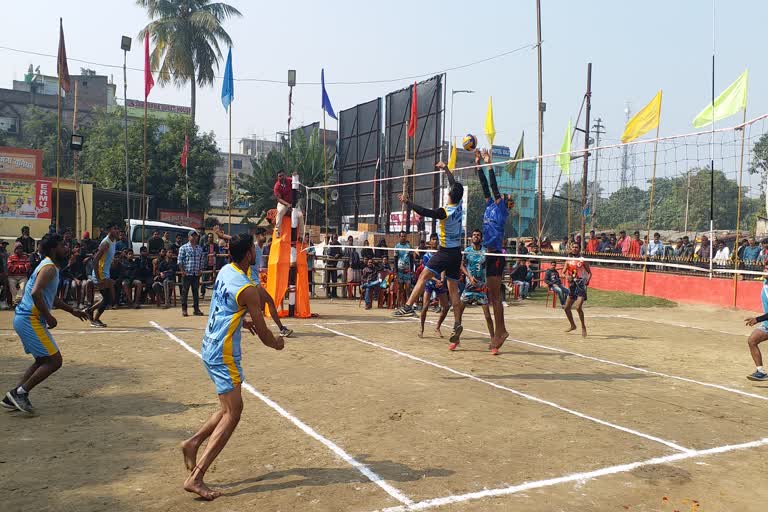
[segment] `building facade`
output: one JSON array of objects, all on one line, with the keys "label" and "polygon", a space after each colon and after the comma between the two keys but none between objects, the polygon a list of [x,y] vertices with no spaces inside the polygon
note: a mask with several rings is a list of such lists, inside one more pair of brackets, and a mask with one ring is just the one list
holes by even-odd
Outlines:
[{"label": "building facade", "polygon": [[[223,152],[219,152],[219,159],[214,172],[214,187],[210,196],[209,205],[214,208],[227,208],[229,167],[229,153]],[[240,195],[236,185],[237,178],[242,178],[253,175],[253,168],[250,155],[239,153],[232,153],[232,172],[233,208],[242,208],[248,206],[237,200]]]}]

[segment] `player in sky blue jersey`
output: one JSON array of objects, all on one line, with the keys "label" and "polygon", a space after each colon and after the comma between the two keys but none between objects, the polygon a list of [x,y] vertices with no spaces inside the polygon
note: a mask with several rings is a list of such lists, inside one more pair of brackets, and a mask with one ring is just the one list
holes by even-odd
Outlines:
[{"label": "player in sky blue jersey", "polygon": [[455,180],[452,174],[444,162],[438,162],[435,167],[445,172],[448,183],[444,199],[444,206],[436,210],[423,207],[413,203],[408,199],[407,194],[401,194],[400,199],[406,206],[421,216],[438,219],[439,223],[438,231],[439,249],[429,261],[425,267],[405,304],[392,314],[397,317],[416,316],[413,306],[423,292],[426,282],[434,276],[439,278],[444,273],[447,280],[450,299],[453,306],[454,316],[454,324],[450,339],[450,349],[454,350],[458,344],[462,330],[461,320],[460,297],[458,283],[460,277],[462,257],[461,250],[462,242],[461,238],[463,210],[461,202],[463,197],[463,185]]},{"label": "player in sky blue jersey", "polygon": [[[763,366],[762,356],[758,345],[768,339],[768,275],[763,280],[763,284],[761,290],[761,300],[764,314],[757,317],[752,317],[745,320],[746,325],[751,326],[757,326],[748,338],[748,344],[750,352],[756,366],[756,371],[746,377],[750,380],[757,381],[764,381],[768,380],[768,373]],[[768,273],[768,262],[764,267],[764,272]]]},{"label": "player in sky blue jersey", "polygon": [[462,308],[471,303],[481,306],[486,322],[491,340],[494,340],[494,325],[491,316],[488,304],[488,297],[486,269],[486,251],[482,246],[482,233],[477,229],[473,229],[471,236],[471,245],[465,249],[462,270],[466,277],[466,285],[461,297]]},{"label": "player in sky blue jersey", "polygon": [[60,269],[67,264],[69,249],[59,234],[49,235],[42,238],[40,251],[44,258],[32,273],[25,287],[22,300],[16,308],[13,323],[14,329],[19,336],[25,351],[34,357],[34,362],[24,373],[15,388],[7,392],[0,404],[6,409],[14,409],[31,414],[35,411],[29,400],[29,392],[55,372],[62,366],[62,356],[49,330],[56,327],[57,321],[51,311],[55,307],[83,320],[87,318],[85,313],[75,309],[57,297]]},{"label": "player in sky blue jersey", "polygon": [[113,222],[107,226],[107,234],[100,243],[97,251],[92,257],[93,269],[90,279],[94,284],[95,288],[99,290],[102,298],[85,311],[90,321],[92,327],[96,327],[105,328],[106,326],[100,319],[105,309],[113,303],[114,299],[112,295],[112,286],[114,282],[110,275],[110,269],[115,253],[115,246],[119,236],[120,228],[118,224]]},{"label": "player in sky blue jersey", "polygon": [[[440,314],[434,330],[437,335],[442,338],[441,326],[447,315],[450,308],[448,293],[444,270],[439,277],[430,273],[430,277],[425,284],[423,298],[423,306],[420,315],[420,330],[419,337],[423,339],[424,331],[424,327],[429,307],[433,294],[436,296],[440,309]],[[436,253],[430,252],[426,252],[422,258],[422,272],[423,274],[432,257]],[[438,236],[434,232],[430,237],[428,249],[434,250],[438,250]]]},{"label": "player in sky blue jersey", "polygon": [[[221,408],[214,413],[196,434],[182,443],[182,451],[187,469],[191,471],[184,483],[184,489],[198,495],[207,500],[212,500],[220,496],[220,492],[211,490],[204,482],[205,473],[224,447],[238,424],[243,407],[241,388],[243,377],[240,362],[240,332],[243,327],[259,337],[263,344],[280,351],[284,348],[283,338],[274,336],[267,327],[262,312],[263,306],[256,284],[248,277],[249,267],[255,264],[255,249],[252,235],[243,234],[232,236],[229,246],[232,263],[221,268],[214,285],[208,322],[203,340],[201,356],[211,379],[215,385]],[[198,449],[206,439],[210,439],[201,457],[197,458]],[[251,321],[243,321],[246,313],[250,315]]]},{"label": "player in sky blue jersey", "polygon": [[[483,243],[486,253],[493,253],[486,255],[486,272],[489,303],[494,312],[495,327],[491,336],[490,350],[492,354],[496,355],[508,336],[505,324],[501,290],[503,274],[506,263],[505,257],[500,255],[503,243],[505,226],[510,210],[514,209],[515,203],[511,195],[502,195],[499,191],[490,155],[487,150],[480,151],[476,149],[475,154],[476,172],[481,185],[486,202],[482,229]],[[481,159],[488,167],[488,182],[480,163]]]}]

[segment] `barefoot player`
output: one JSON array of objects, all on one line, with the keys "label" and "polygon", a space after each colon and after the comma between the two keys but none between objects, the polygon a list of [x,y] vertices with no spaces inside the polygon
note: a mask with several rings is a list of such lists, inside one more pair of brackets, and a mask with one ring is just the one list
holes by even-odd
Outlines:
[{"label": "barefoot player", "polygon": [[[768,380],[768,373],[763,366],[762,356],[758,345],[768,339],[768,276],[763,279],[763,284],[761,292],[761,299],[764,312],[762,316],[747,318],[745,322],[747,326],[757,326],[752,332],[748,339],[748,344],[751,355],[756,366],[756,371],[746,377],[750,380],[757,381],[764,381]],[[764,267],[764,272],[768,273],[768,262]]]},{"label": "barefoot player", "polygon": [[59,234],[43,236],[40,251],[44,258],[33,272],[26,285],[22,299],[15,311],[13,326],[20,338],[26,352],[34,356],[34,362],[25,372],[15,388],[7,392],[1,403],[6,409],[15,409],[32,415],[34,411],[29,399],[29,392],[55,372],[62,366],[62,356],[49,330],[57,326],[57,321],[52,312],[53,307],[63,310],[82,320],[86,319],[85,313],[75,309],[57,297],[60,269],[67,264],[68,248]]},{"label": "barefoot player", "polygon": [[[486,207],[483,218],[483,245],[485,252],[498,254],[485,255],[486,263],[487,288],[488,298],[494,313],[495,327],[491,332],[490,351],[495,356],[508,337],[505,323],[501,292],[503,274],[505,266],[505,258],[501,255],[505,224],[510,210],[514,208],[514,201],[512,197],[500,194],[490,156],[486,149],[481,152],[475,151],[476,170],[486,201]],[[490,183],[490,189],[480,163],[481,157],[484,163],[489,165],[488,172]]]},{"label": "barefoot player", "polygon": [[[257,335],[266,346],[279,350],[284,349],[283,337],[275,337],[266,326],[262,312],[263,307],[258,290],[247,274],[250,266],[255,264],[255,252],[253,238],[249,235],[235,235],[230,240],[229,249],[233,262],[222,268],[215,281],[211,301],[209,318],[202,344],[202,359],[211,379],[215,385],[221,408],[213,414],[196,434],[182,443],[182,450],[186,467],[191,472],[184,483],[184,490],[197,494],[206,500],[212,500],[220,496],[220,492],[211,490],[204,482],[205,473],[224,447],[238,424],[243,407],[241,388],[243,376],[240,364],[241,351],[240,347],[241,327],[245,327],[252,333]],[[198,462],[197,455],[199,447],[208,438],[208,444]],[[251,322],[242,322],[246,312],[250,314]]]},{"label": "barefoot player", "polygon": [[472,303],[480,305],[482,308],[491,339],[490,348],[495,356],[498,352],[498,348],[493,346],[494,336],[494,326],[489,309],[486,280],[486,257],[485,250],[482,246],[482,233],[477,229],[472,231],[471,240],[471,245],[465,249],[462,271],[466,277],[466,286],[461,296],[462,308],[466,308],[466,304]]},{"label": "barefoot player", "polygon": [[573,318],[572,308],[575,306],[578,313],[582,329],[582,337],[587,337],[587,332],[583,310],[583,304],[587,299],[587,287],[592,275],[588,263],[580,259],[580,247],[577,242],[573,242],[570,246],[569,259],[566,260],[564,267],[564,273],[569,282],[568,297],[565,304],[565,312],[571,327],[564,332],[570,332],[576,330],[577,327]]},{"label": "barefoot player", "polygon": [[453,350],[458,346],[462,332],[460,300],[458,284],[462,259],[461,246],[462,217],[463,213],[461,202],[464,190],[463,185],[455,180],[451,172],[443,162],[439,162],[435,168],[444,171],[449,184],[445,196],[445,206],[434,210],[411,203],[404,194],[400,194],[400,200],[416,213],[425,217],[439,219],[439,248],[421,274],[408,299],[404,305],[392,314],[397,317],[415,316],[413,306],[423,292],[426,282],[434,276],[439,277],[444,272],[447,280],[449,293],[454,313],[454,325],[450,338],[450,349]]},{"label": "barefoot player", "polygon": [[[440,309],[440,315],[434,329],[437,335],[442,338],[441,326],[447,315],[450,308],[447,285],[444,270],[440,276],[433,276],[430,272],[431,278],[426,281],[424,289],[423,300],[423,306],[420,315],[420,330],[419,337],[423,338],[425,324],[430,302],[433,294],[436,296]],[[427,266],[429,261],[434,253],[428,251],[422,258],[422,274]],[[438,242],[437,235],[433,234],[430,238],[429,244],[429,248],[435,250],[438,248]]]}]

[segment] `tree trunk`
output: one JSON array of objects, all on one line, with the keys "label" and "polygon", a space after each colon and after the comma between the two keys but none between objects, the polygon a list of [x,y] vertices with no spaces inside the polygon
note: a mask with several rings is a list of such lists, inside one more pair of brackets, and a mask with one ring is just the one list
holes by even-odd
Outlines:
[{"label": "tree trunk", "polygon": [[196,83],[194,73],[190,81],[191,87],[191,114],[192,124],[195,125],[196,103]]}]

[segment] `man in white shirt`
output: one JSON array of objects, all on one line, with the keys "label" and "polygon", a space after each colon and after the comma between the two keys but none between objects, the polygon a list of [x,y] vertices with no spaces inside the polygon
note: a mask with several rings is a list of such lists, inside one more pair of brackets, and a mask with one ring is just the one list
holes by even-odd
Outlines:
[{"label": "man in white shirt", "polygon": [[651,257],[662,257],[664,254],[664,245],[660,238],[660,233],[656,232],[653,237],[653,241],[650,242],[648,248],[648,255]]},{"label": "man in white shirt", "polygon": [[723,241],[717,241],[717,250],[714,257],[714,261],[719,262],[727,262],[730,258],[730,252],[729,248],[725,245]]}]

